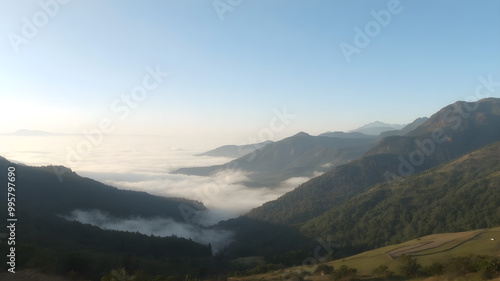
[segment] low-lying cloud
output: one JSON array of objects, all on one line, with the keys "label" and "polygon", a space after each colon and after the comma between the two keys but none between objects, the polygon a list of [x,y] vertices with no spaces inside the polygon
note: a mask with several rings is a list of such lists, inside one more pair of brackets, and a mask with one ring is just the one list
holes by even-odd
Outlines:
[{"label": "low-lying cloud", "polygon": [[169,218],[148,218],[136,217],[124,219],[113,217],[101,211],[97,210],[86,211],[82,210],[73,210],[70,215],[62,216],[68,220],[75,221],[96,226],[102,229],[132,232],[137,232],[148,235],[152,235],[162,237],[176,236],[186,238],[205,245],[211,244],[213,252],[216,253],[221,250],[231,242],[232,234],[230,231],[215,229],[210,229],[197,225],[177,222]]},{"label": "low-lying cloud", "polygon": [[[229,162],[230,158],[193,156],[196,154],[204,152],[215,147],[183,147],[184,144],[167,137],[119,137],[107,136],[99,146],[93,147],[91,152],[73,165],[68,165],[66,147],[75,145],[82,138],[76,137],[54,137],[10,139],[8,145],[9,149],[4,156],[24,162],[29,165],[61,165],[68,166],[81,176],[85,176],[122,189],[142,191],[166,197],[181,197],[202,202],[209,209],[198,213],[194,219],[183,224],[176,223],[168,220],[153,222],[149,219],[133,218],[116,223],[115,219],[105,215],[83,213],[79,211],[73,215],[80,221],[111,229],[134,231],[149,234],[153,233],[169,235],[173,234],[204,243],[203,236],[211,237],[219,234],[200,227],[215,224],[220,221],[240,216],[252,209],[281,196],[309,179],[305,177],[290,178],[277,187],[270,188],[264,187],[257,188],[244,186],[240,182],[248,180],[249,174],[239,170],[231,170],[223,171],[211,177],[205,177],[170,174],[171,171],[184,167],[195,167],[219,165]],[[38,147],[42,153],[36,154],[32,147]],[[154,225],[162,225],[161,229],[157,229]],[[190,223],[200,224],[195,227]]]},{"label": "low-lying cloud", "polygon": [[295,177],[282,182],[280,186],[271,188],[264,187],[254,188],[250,188],[240,183],[248,180],[247,174],[240,170],[235,171],[223,171],[211,177],[190,176],[174,174],[160,174],[152,175],[146,180],[143,175],[137,175],[136,180],[132,180],[129,175],[126,180],[107,180],[106,183],[125,189],[140,190],[153,194],[169,197],[182,197],[200,201],[206,206],[208,210],[200,213],[199,217],[204,217],[196,222],[206,226],[215,224],[220,221],[236,217],[246,213],[252,209],[277,198],[290,191],[309,179],[305,177]]}]

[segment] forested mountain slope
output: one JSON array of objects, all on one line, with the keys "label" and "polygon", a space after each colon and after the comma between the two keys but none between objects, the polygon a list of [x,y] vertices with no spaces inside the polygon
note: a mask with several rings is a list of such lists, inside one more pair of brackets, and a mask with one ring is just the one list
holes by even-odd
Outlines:
[{"label": "forested mountain slope", "polygon": [[249,212],[248,216],[252,219],[290,225],[304,222],[340,204],[355,195],[378,183],[396,181],[400,179],[450,161],[464,154],[489,144],[500,141],[500,99],[489,98],[474,103],[458,102],[448,106],[433,115],[422,125],[405,136],[391,136],[385,138],[362,158],[341,166],[336,167],[332,170],[301,185],[294,190],[273,201],[269,202]]},{"label": "forested mountain slope", "polygon": [[440,166],[409,177],[402,182],[391,184],[385,183],[379,184],[335,207],[302,225],[301,232],[307,236],[330,236],[344,247],[352,247],[369,249],[400,242],[426,235],[437,233],[454,232],[500,226],[500,143],[494,143]]},{"label": "forested mountain slope", "polygon": [[262,148],[251,153],[222,165],[207,167],[182,168],[172,172],[182,174],[204,176],[208,176],[224,170],[238,170],[248,173],[249,182],[244,182],[248,186],[262,186],[271,187],[278,186],[283,181],[292,177],[310,177],[314,175],[314,172],[324,172],[334,166],[341,165],[358,158],[375,145],[374,138],[343,138],[319,136],[313,136],[302,132],[295,135],[277,142],[271,143]]}]

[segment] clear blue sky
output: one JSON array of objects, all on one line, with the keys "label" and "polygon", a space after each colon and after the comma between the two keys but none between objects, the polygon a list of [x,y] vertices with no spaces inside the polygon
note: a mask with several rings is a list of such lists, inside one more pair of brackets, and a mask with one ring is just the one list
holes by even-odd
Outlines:
[{"label": "clear blue sky", "polygon": [[[114,133],[175,135],[181,137],[208,137],[221,134],[232,140],[243,139],[268,126],[274,115],[273,110],[285,108],[296,116],[277,137],[282,137],[301,131],[317,134],[329,130],[348,130],[376,120],[391,123],[407,123],[420,116],[428,116],[448,104],[471,95],[478,84],[478,77],[492,75],[494,81],[500,81],[500,0],[463,1],[457,0],[396,1],[318,0],[283,0],[157,1],[129,1],[119,0],[101,1],[71,0],[61,4],[55,0],[0,0],[0,117],[2,121],[0,133],[10,132],[21,128],[74,133],[98,127],[100,120],[108,117],[116,126]],[[142,84],[148,66],[171,74],[124,116],[124,112],[111,109],[113,102]],[[388,10],[388,5],[396,5],[398,13],[391,13],[390,21],[378,30],[372,29],[373,38],[347,61],[340,47],[343,42],[355,46],[356,26],[363,30],[375,19],[370,11]],[[231,10],[217,13],[214,3],[220,8],[233,3]],[[36,32],[26,27],[35,24]],[[45,8],[39,3],[53,3]],[[500,97],[500,89],[492,95]]]}]

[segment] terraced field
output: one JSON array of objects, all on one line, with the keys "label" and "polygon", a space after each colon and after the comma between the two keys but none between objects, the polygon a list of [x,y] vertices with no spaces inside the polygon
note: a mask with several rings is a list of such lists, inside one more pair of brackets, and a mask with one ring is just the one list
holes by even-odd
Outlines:
[{"label": "terraced field", "polygon": [[[358,269],[358,274],[363,278],[370,278],[373,270],[381,265],[387,265],[390,270],[397,271],[398,263],[395,258],[403,254],[406,254],[416,258],[421,265],[425,266],[437,262],[443,263],[452,257],[474,254],[483,255],[500,256],[500,227],[495,228],[455,233],[435,234],[408,241],[403,243],[389,246],[358,254],[344,259],[328,262],[328,265],[338,268],[343,265]],[[315,266],[300,266],[264,274],[251,276],[243,278],[230,278],[233,280],[249,281],[258,280],[284,280],[283,277],[289,276],[302,271],[306,271],[311,274],[305,280],[322,281],[331,280],[331,276],[314,274]],[[437,280],[429,277],[428,281]]]}]

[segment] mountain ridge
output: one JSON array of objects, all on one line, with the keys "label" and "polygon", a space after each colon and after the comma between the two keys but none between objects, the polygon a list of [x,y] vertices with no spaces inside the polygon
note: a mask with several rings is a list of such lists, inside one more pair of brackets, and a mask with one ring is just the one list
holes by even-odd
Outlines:
[{"label": "mountain ridge", "polygon": [[[423,124],[405,136],[390,136],[382,139],[379,144],[368,151],[364,157],[347,164],[336,167],[332,170],[301,185],[297,188],[277,199],[266,203],[260,207],[251,210],[248,214],[252,219],[270,221],[277,223],[292,224],[303,222],[303,218],[308,217],[300,212],[308,205],[315,213],[323,211],[347,198],[351,194],[358,192],[382,181],[393,181],[447,162],[463,154],[500,140],[500,131],[497,124],[500,124],[500,99],[484,99],[477,102],[479,111],[470,112],[485,118],[478,124],[474,123],[475,118],[469,118],[462,130],[453,129],[450,124],[440,124],[445,127],[437,127],[434,122],[440,123],[445,113],[455,121],[460,112],[456,110],[449,112],[450,105],[445,107],[436,113]],[[429,131],[425,129],[423,135],[416,137],[411,133],[430,126],[436,129]],[[289,219],[277,219],[272,213],[286,214]],[[297,209],[288,209],[288,205],[296,205]],[[421,160],[415,157],[421,155]],[[287,203],[279,202],[284,199]],[[461,105],[466,102],[457,102]],[[277,208],[276,204],[282,207]],[[477,138],[481,138],[480,142]]]},{"label": "mountain ridge", "polygon": [[248,175],[250,182],[246,182],[247,186],[264,186],[269,187],[278,186],[283,181],[292,177],[309,177],[313,176],[315,172],[323,172],[328,170],[331,165],[336,166],[360,157],[374,145],[374,139],[368,138],[349,139],[345,138],[336,138],[321,136],[312,136],[304,132],[300,132],[290,137],[284,139],[280,141],[271,143],[260,149],[222,165],[206,167],[182,168],[171,172],[188,175],[209,176],[224,170],[238,170],[249,173]]},{"label": "mountain ridge", "polygon": [[349,133],[354,132],[362,133],[368,135],[372,135],[377,136],[386,131],[401,130],[405,126],[407,125],[401,124],[390,124],[379,121],[376,121],[369,123],[362,126],[353,130],[349,131]]},{"label": "mountain ridge", "polygon": [[[12,165],[16,170],[16,183],[25,187],[15,192],[18,196],[23,198],[23,202],[27,205],[27,209],[48,211],[54,214],[67,214],[76,209],[97,209],[107,212],[116,217],[123,218],[134,216],[152,217],[157,216],[169,217],[179,222],[183,222],[184,218],[179,208],[180,204],[191,205],[200,210],[204,209],[203,203],[183,198],[170,198],[152,195],[142,191],[121,190],[89,178],[79,176],[69,168],[58,166],[45,166],[35,167],[15,164],[0,155],[0,169],[5,170]],[[62,168],[65,172],[63,178],[58,178],[56,171],[60,172]],[[142,204],[144,200],[149,202],[146,204]]]},{"label": "mountain ridge", "polygon": [[378,184],[311,220],[300,227],[301,231],[309,235],[331,235],[333,239],[346,246],[373,248],[400,242],[435,233],[465,231],[500,226],[500,213],[497,204],[500,200],[500,142],[496,142],[466,154],[456,159],[418,174],[414,174],[405,181],[392,184],[384,183]]},{"label": "mountain ridge", "polygon": [[221,146],[211,150],[201,153],[194,155],[197,156],[204,156],[221,157],[236,158],[241,157],[247,154],[253,153],[254,151],[262,148],[268,144],[273,142],[268,140],[263,142],[259,143],[244,145],[227,145]]}]

